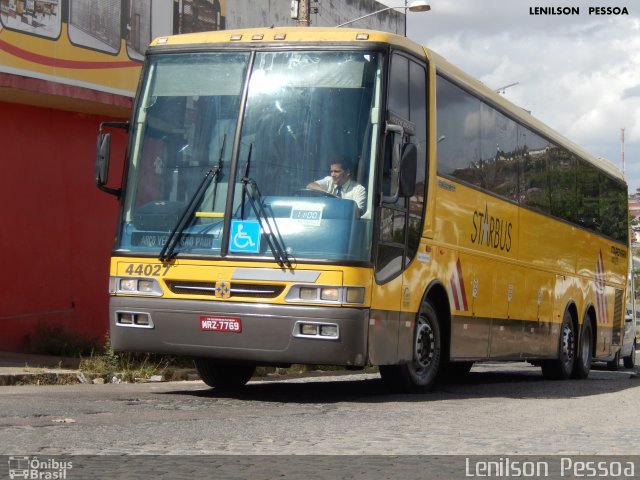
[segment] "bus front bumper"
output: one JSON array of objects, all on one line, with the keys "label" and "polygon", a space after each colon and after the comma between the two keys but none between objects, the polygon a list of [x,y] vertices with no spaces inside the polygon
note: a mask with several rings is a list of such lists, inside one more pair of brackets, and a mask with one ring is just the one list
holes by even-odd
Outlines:
[{"label": "bus front bumper", "polygon": [[212,358],[229,361],[243,361],[261,364],[322,364],[356,366],[364,366],[367,361],[367,337],[369,316],[368,309],[334,307],[260,304],[125,297],[110,298],[110,340],[113,349],[119,351],[146,352]]}]

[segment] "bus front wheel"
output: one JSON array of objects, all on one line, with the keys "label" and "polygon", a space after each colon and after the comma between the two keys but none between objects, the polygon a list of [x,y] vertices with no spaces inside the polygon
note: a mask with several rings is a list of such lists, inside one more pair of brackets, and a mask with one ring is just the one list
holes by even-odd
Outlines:
[{"label": "bus front wheel", "polygon": [[413,356],[412,362],[399,365],[381,365],[379,369],[383,381],[391,390],[399,392],[424,392],[433,388],[441,362],[441,332],[437,314],[430,303],[426,302],[416,318],[414,329]]},{"label": "bus front wheel", "polygon": [[197,371],[202,381],[212,388],[225,389],[233,389],[243,387],[250,379],[255,371],[255,365],[251,364],[238,364],[221,362],[213,359],[205,358],[196,358],[194,361]]}]

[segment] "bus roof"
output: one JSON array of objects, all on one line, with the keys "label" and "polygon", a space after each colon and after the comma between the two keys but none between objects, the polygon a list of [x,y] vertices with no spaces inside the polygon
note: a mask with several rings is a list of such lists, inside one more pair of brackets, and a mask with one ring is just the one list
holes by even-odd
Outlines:
[{"label": "bus roof", "polygon": [[403,36],[391,33],[364,29],[325,27],[261,27],[255,28],[203,32],[158,37],[151,42],[150,47],[180,46],[214,44],[251,44],[262,43],[272,45],[276,44],[315,43],[386,43],[401,47],[421,57],[426,57],[437,70],[470,91],[497,106],[513,117],[555,143],[566,148],[613,177],[624,181],[624,177],[620,169],[608,160],[595,156],[546,125],[522,108],[507,100],[475,78],[452,64],[439,54]]}]

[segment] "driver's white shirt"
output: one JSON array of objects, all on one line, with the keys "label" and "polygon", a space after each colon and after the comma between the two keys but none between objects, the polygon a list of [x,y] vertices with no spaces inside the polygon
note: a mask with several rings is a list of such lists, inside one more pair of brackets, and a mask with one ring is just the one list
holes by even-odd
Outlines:
[{"label": "driver's white shirt", "polygon": [[[365,211],[366,195],[366,189],[361,185],[349,179],[342,185],[341,198],[352,200],[356,203],[361,214]],[[322,179],[314,181],[317,184],[327,192],[336,196],[337,185],[334,184],[331,176],[327,176]]]}]

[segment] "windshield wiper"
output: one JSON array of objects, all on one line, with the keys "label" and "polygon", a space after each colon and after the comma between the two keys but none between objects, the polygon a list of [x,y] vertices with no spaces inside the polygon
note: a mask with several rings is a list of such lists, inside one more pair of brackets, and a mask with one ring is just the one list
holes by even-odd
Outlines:
[{"label": "windshield wiper", "polygon": [[215,182],[214,187],[212,198],[211,209],[213,212],[215,209],[215,203],[217,195],[219,179],[223,166],[223,161],[226,142],[227,135],[224,134],[221,148],[220,153],[217,164],[216,169],[218,171],[218,175]]},{"label": "windshield wiper", "polygon": [[241,181],[243,186],[242,191],[241,218],[244,219],[244,208],[245,198],[249,198],[249,203],[260,225],[261,230],[265,233],[265,237],[275,259],[279,266],[291,268],[293,267],[285,248],[283,239],[277,227],[276,221],[272,214],[265,209],[263,198],[256,181],[248,176],[249,172],[252,149],[251,144],[245,170],[245,174]]},{"label": "windshield wiper", "polygon": [[203,196],[212,180],[218,178],[222,169],[219,163],[214,169],[210,169],[205,175],[195,192],[170,233],[158,257],[160,261],[167,262],[173,257],[175,249],[183,233],[193,218],[196,210]]},{"label": "windshield wiper", "polygon": [[184,231],[194,215],[197,207],[202,197],[206,191],[211,181],[215,178],[215,183],[212,201],[212,211],[215,204],[218,182],[223,166],[224,152],[227,138],[225,133],[223,140],[220,153],[216,167],[208,171],[205,175],[193,196],[172,230],[169,235],[158,257],[163,262],[170,260],[179,241]]}]

